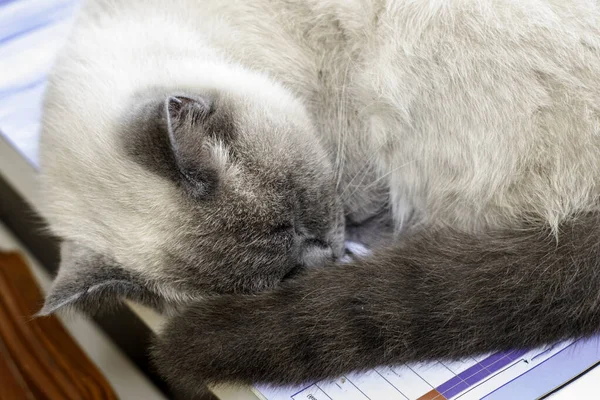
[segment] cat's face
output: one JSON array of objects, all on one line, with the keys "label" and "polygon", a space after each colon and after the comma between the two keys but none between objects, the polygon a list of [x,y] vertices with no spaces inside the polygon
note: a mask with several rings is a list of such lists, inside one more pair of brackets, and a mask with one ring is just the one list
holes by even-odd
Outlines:
[{"label": "cat's face", "polygon": [[272,286],[297,268],[318,266],[341,256],[343,245],[343,215],[336,194],[331,167],[306,126],[294,124],[293,120],[271,115],[264,108],[253,106],[234,97],[215,93],[200,97],[191,95],[170,96],[163,100],[145,105],[141,115],[129,122],[130,132],[123,136],[125,146],[130,156],[145,168],[171,182],[178,196],[182,213],[179,217],[181,234],[174,235],[173,252],[164,265],[164,276],[181,282],[191,290],[227,292],[232,291],[253,291]]},{"label": "cat's face", "polygon": [[[100,224],[87,229],[101,232],[109,243],[94,249],[94,243],[86,242],[86,247],[128,271],[133,271],[158,292],[173,292],[175,297],[193,297],[216,293],[248,293],[272,287],[302,268],[321,266],[340,257],[343,253],[344,221],[342,209],[337,196],[332,168],[309,124],[295,117],[289,117],[231,95],[210,93],[202,95],[172,94],[137,103],[118,123],[120,148],[138,171],[148,174],[162,191],[156,200],[143,191],[126,189],[103,194],[103,204],[98,206],[98,215],[105,212],[110,218],[90,218],[81,224]],[[113,234],[129,244],[121,246],[109,236]],[[107,246],[116,250],[114,254],[107,254]],[[153,263],[146,272],[143,263]],[[86,196],[83,188],[75,195]],[[127,220],[132,230],[127,234]],[[127,197],[126,203],[119,197]],[[123,204],[136,205],[127,208]]]}]

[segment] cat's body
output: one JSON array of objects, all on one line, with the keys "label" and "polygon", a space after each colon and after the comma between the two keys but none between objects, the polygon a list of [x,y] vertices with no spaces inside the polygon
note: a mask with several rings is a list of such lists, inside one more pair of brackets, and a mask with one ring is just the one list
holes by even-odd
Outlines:
[{"label": "cat's body", "polygon": [[[58,235],[100,255],[112,265],[135,274],[135,288],[149,287],[151,294],[131,294],[127,277],[113,292],[143,300],[154,296],[180,302],[214,292],[244,292],[272,288],[299,263],[308,267],[340,255],[342,209],[350,232],[358,227],[358,238],[385,248],[357,265],[313,270],[271,292],[248,298],[242,296],[197,303],[168,327],[159,356],[165,372],[177,382],[193,387],[194,380],[296,382],[386,363],[468,354],[513,346],[532,345],[600,330],[598,307],[600,292],[596,215],[600,206],[600,7],[596,2],[441,0],[416,1],[276,0],[229,1],[95,1],[87,5],[52,75],[46,103],[42,149],[43,180],[51,226]],[[86,300],[95,286],[106,288],[101,280],[78,289],[67,281],[78,262],[68,264],[48,303],[47,312],[75,299]],[[289,197],[301,199],[289,209],[294,216],[294,244],[283,239],[274,246],[266,233],[289,228],[276,220],[290,211],[279,206]],[[207,139],[196,147],[192,134],[201,127]],[[383,240],[359,232],[381,226]],[[510,299],[511,294],[527,298],[521,304]],[[196,341],[188,350],[184,344],[192,334]],[[556,329],[546,325],[550,319],[560,321]],[[252,358],[259,367],[241,367]],[[430,300],[442,288],[448,295]],[[507,330],[521,324],[516,336]],[[429,332],[420,338],[416,328]]]}]

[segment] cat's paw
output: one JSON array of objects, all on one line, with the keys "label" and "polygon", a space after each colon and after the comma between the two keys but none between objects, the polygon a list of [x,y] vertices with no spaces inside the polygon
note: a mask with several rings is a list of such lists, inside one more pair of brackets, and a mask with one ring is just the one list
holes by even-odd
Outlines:
[{"label": "cat's paw", "polygon": [[153,360],[160,374],[174,387],[193,391],[195,387],[225,383],[249,384],[267,379],[274,369],[269,356],[270,352],[265,346],[265,330],[262,324],[267,318],[268,309],[263,302],[259,301],[260,296],[224,296],[195,303],[169,321],[165,328],[156,340],[153,347]]}]

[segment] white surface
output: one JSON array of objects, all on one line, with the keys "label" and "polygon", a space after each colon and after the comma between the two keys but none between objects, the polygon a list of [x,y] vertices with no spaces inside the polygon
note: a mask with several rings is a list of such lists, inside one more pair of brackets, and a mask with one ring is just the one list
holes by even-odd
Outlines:
[{"label": "white surface", "polygon": [[570,384],[564,389],[548,397],[548,400],[562,400],[585,399],[596,399],[600,398],[600,365],[586,374],[581,378]]}]

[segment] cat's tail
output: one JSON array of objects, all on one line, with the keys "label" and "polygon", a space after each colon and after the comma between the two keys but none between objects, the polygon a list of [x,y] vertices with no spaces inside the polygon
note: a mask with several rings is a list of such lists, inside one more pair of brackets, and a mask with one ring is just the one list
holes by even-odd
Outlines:
[{"label": "cat's tail", "polygon": [[157,343],[155,353],[158,368],[175,384],[192,387],[199,381],[214,383],[229,381],[244,383],[262,382],[284,384],[303,382],[338,376],[350,371],[370,368],[380,365],[441,358],[455,358],[493,351],[532,347],[568,338],[588,336],[600,331],[600,215],[586,214],[562,223],[556,235],[548,229],[527,227],[520,230],[490,232],[479,236],[448,230],[411,235],[396,248],[378,253],[367,259],[350,264],[312,270],[274,291],[253,296],[228,296],[197,303],[170,321]]}]

